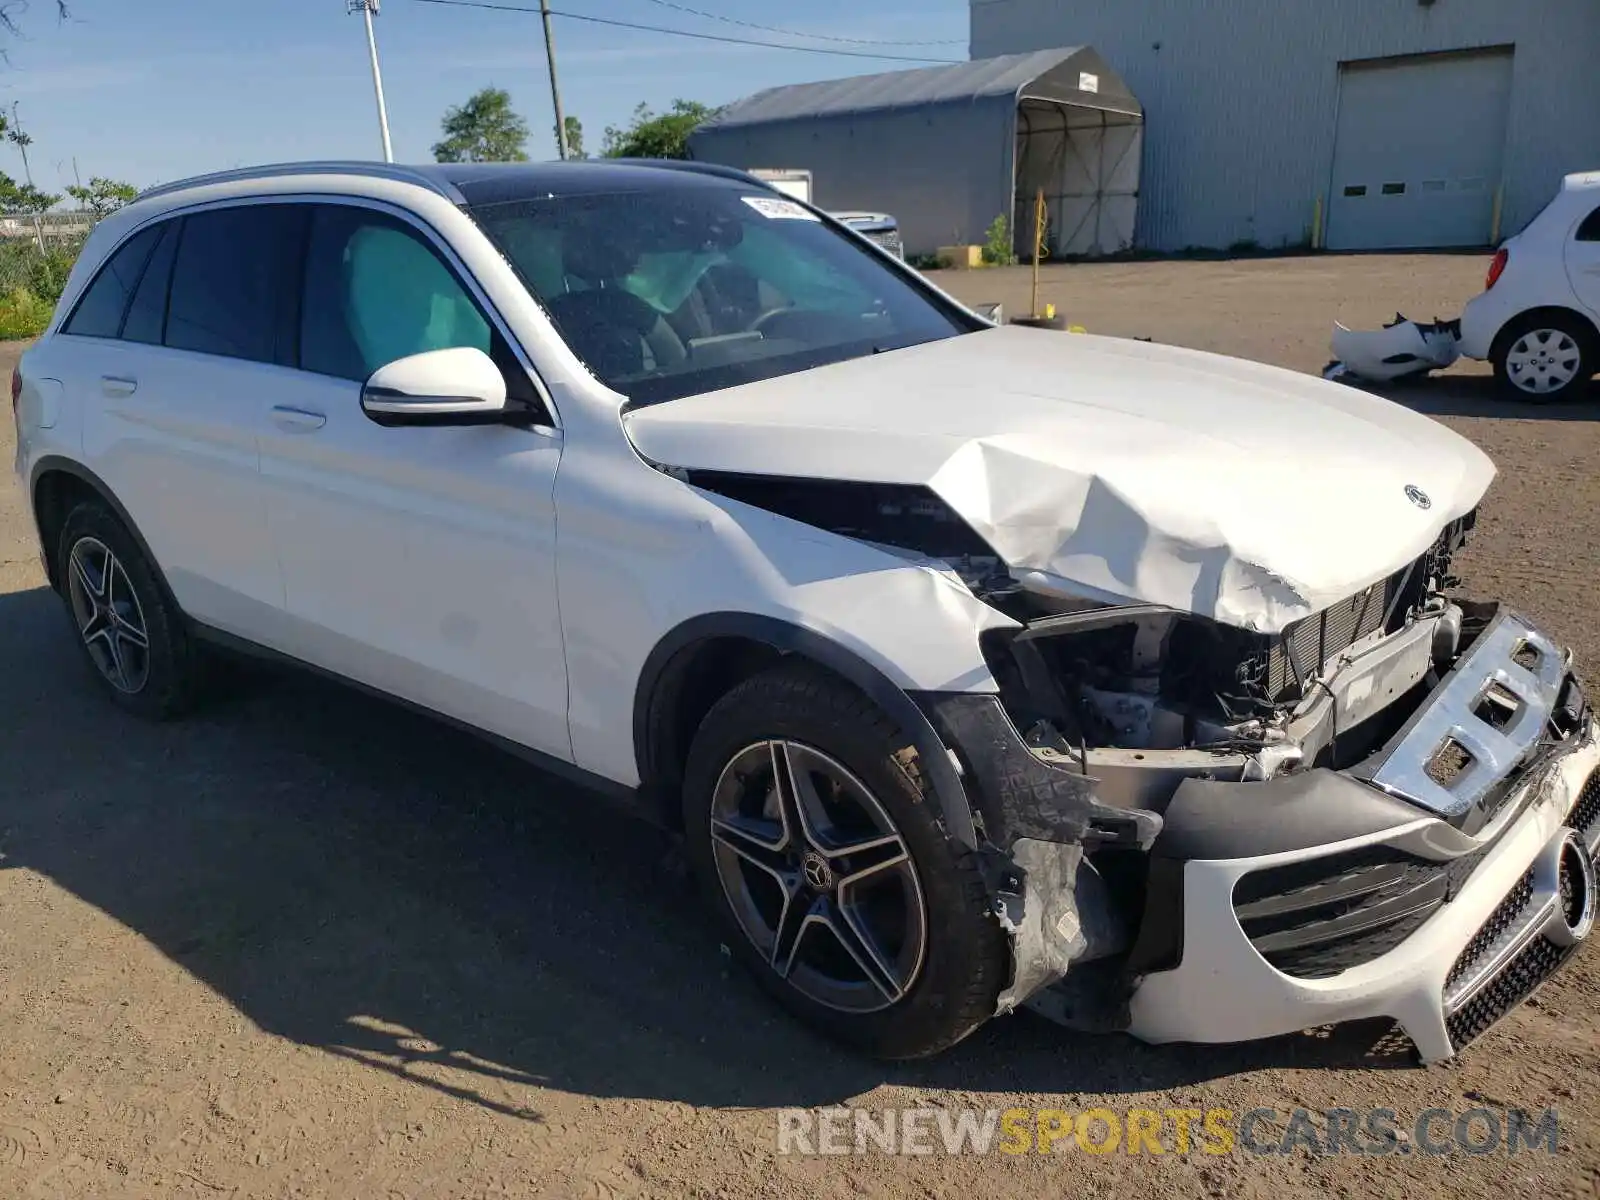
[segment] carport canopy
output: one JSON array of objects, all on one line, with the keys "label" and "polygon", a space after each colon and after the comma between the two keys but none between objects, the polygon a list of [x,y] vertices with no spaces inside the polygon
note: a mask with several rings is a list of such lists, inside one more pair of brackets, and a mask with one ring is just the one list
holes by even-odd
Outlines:
[{"label": "carport canopy", "polygon": [[1079,46],[768,89],[731,104],[697,129],[689,140],[692,158],[748,169],[803,169],[812,172],[812,201],[825,209],[888,212],[898,219],[908,254],[928,254],[940,246],[982,244],[996,216],[1009,218],[1019,254],[1032,253],[1035,199],[1042,191],[1047,215],[1046,247],[1052,255],[1113,253],[1133,245],[1144,111],[1124,82],[1091,47]]}]

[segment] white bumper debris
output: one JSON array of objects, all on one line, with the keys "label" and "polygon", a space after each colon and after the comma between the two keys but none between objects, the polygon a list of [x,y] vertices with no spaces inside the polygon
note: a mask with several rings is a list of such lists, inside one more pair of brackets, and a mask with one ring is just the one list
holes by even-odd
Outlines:
[{"label": "white bumper debris", "polygon": [[1448,367],[1460,357],[1461,321],[1457,320],[1420,324],[1397,314],[1394,322],[1379,330],[1351,330],[1336,322],[1331,345],[1335,358],[1324,371],[1324,378],[1337,381],[1383,383],[1423,376],[1434,370]]}]

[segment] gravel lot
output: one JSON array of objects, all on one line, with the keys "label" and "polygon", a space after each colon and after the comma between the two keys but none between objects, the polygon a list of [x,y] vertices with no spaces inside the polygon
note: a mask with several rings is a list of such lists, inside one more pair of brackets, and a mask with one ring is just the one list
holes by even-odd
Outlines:
[{"label": "gravel lot", "polygon": [[[372,700],[309,679],[243,672],[229,699],[184,724],[152,728],[120,715],[92,691],[56,599],[44,589],[19,493],[0,492],[0,1197],[939,1196],[1209,1195],[1290,1197],[1422,1194],[1592,1196],[1600,1184],[1600,961],[1594,948],[1454,1065],[1423,1070],[1370,1054],[1371,1028],[1228,1048],[1148,1048],[1128,1039],[1075,1037],[1028,1015],[997,1021],[939,1061],[891,1069],[850,1057],[781,1018],[726,961],[678,873],[668,841],[479,743]],[[1128,1155],[806,1158],[776,1155],[774,1106],[1115,1108],[1392,1107],[1405,1125],[1427,1107],[1560,1107],[1561,1153],[1385,1157]],[[1215,349],[1314,371],[1324,364],[1330,323],[1454,315],[1481,284],[1484,259],[1417,255],[1048,268],[1044,297],[1091,330]],[[1600,662],[1593,598],[1600,583],[1600,400],[1540,411],[1501,405],[1478,366],[1398,394],[1479,442],[1502,468],[1464,570],[1470,592],[1503,596],[1540,617],[1590,664]],[[939,275],[963,298],[1027,308],[1026,270]],[[0,458],[12,457],[11,422],[2,420]]]}]

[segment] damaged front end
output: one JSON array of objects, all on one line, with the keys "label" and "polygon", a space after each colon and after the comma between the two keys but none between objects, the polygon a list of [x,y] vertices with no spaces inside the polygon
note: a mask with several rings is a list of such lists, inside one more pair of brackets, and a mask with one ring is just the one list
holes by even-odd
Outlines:
[{"label": "damaged front end", "polygon": [[[1198,859],[1286,861],[1247,880],[1219,917],[1268,975],[1325,979],[1371,962],[1408,938],[1459,891],[1559,757],[1595,753],[1588,708],[1562,651],[1527,624],[1493,607],[1449,600],[1450,562],[1476,518],[1473,512],[1445,527],[1433,547],[1400,572],[1274,635],[1256,634],[1158,606],[1074,604],[1018,590],[988,595],[1020,623],[986,635],[985,649],[1000,695],[944,694],[918,698],[960,763],[980,830],[997,862],[996,915],[1012,938],[1016,971],[999,1009],[1024,1004],[1073,1027],[1200,1040],[1262,1036],[1313,1023],[1314,1000],[1298,995],[1256,1029],[1213,1038],[1207,1026],[1140,1012],[1133,998],[1148,977],[1176,971],[1184,957],[1186,868]],[[1600,840],[1600,812],[1579,811],[1584,776],[1566,780],[1559,811],[1590,845]],[[1422,837],[1455,843],[1411,857],[1385,839],[1430,823],[1443,829]],[[1437,1035],[1432,1017],[1412,1021],[1427,1058],[1447,1057],[1462,1038]],[[1374,844],[1349,863],[1329,850],[1364,837]]]},{"label": "damaged front end", "polygon": [[[1589,928],[1595,890],[1571,875],[1600,842],[1600,740],[1565,651],[1517,615],[1452,598],[1451,562],[1473,525],[1492,467],[1468,444],[1441,446],[1426,492],[1386,461],[1371,495],[1340,496],[1348,512],[1312,514],[1299,526],[1276,514],[1232,527],[1237,546],[1207,514],[1133,504],[1140,492],[1096,478],[1067,519],[1051,513],[1050,490],[1012,504],[1016,479],[993,471],[955,485],[952,464],[976,442],[891,482],[688,466],[662,467],[694,488],[871,546],[948,577],[1006,620],[978,638],[994,690],[910,691],[927,724],[924,755],[948,750],[955,772],[935,789],[950,835],[978,852],[996,919],[1011,940],[1013,970],[997,1010],[1027,1006],[1080,1029],[1128,1031],[1147,1040],[1236,1041],[1376,1015],[1400,1020],[1426,1059],[1446,1058],[1542,982]],[[1554,894],[1579,896],[1566,916],[1551,916]],[[738,445],[723,456],[732,464],[758,457]]]}]

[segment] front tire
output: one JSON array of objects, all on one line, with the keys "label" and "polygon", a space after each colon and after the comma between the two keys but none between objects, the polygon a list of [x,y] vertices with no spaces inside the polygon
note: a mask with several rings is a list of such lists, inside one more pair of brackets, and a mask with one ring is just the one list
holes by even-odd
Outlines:
[{"label": "front tire", "polygon": [[87,501],[72,509],[62,527],[56,562],[59,587],[77,633],[79,647],[101,687],[119,707],[146,718],[160,720],[178,715],[191,705],[201,682],[201,663],[182,616],[133,536],[107,507],[96,501]]},{"label": "front tire", "polygon": [[1498,337],[1490,354],[1496,378],[1502,389],[1515,398],[1531,403],[1550,403],[1576,398],[1600,366],[1600,355],[1594,332],[1574,315],[1554,310],[1529,312],[1513,320]]},{"label": "front tire", "polygon": [[1009,964],[1005,937],[988,911],[987,893],[973,857],[946,837],[918,780],[915,751],[906,737],[862,693],[808,663],[779,665],[736,686],[713,707],[696,734],[685,773],[684,818],[688,853],[703,891],[725,929],[728,944],[765,989],[803,1020],[835,1038],[879,1058],[906,1059],[934,1054],[960,1041],[992,1015]]}]

